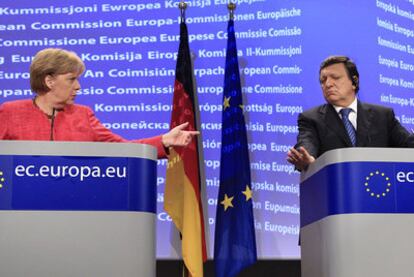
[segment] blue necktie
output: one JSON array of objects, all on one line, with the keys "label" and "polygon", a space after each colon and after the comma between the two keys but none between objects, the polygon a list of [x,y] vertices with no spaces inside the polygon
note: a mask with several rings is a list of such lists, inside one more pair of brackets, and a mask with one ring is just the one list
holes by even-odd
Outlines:
[{"label": "blue necktie", "polygon": [[350,139],[353,146],[357,145],[356,144],[356,132],[352,124],[349,119],[349,114],[352,110],[349,108],[345,108],[341,110],[340,111],[344,125]]}]

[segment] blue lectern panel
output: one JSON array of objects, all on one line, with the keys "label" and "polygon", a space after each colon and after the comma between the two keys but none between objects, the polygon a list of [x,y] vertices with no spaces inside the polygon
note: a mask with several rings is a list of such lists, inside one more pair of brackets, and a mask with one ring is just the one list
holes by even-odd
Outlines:
[{"label": "blue lectern panel", "polygon": [[155,213],[156,209],[155,203],[156,187],[156,162],[148,159],[132,158],[65,156],[0,156],[0,210],[68,210],[113,211],[141,211]]},{"label": "blue lectern panel", "polygon": [[353,213],[414,213],[414,163],[388,162],[348,162],[329,165],[307,179],[301,185],[301,225],[302,227],[330,215]]}]

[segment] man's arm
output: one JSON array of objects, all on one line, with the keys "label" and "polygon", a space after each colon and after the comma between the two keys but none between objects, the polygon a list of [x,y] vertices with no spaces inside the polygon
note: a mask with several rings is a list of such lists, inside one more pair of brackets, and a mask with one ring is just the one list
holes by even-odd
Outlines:
[{"label": "man's arm", "polygon": [[299,149],[300,147],[304,147],[310,155],[316,158],[318,156],[320,145],[320,141],[316,126],[316,122],[310,118],[305,114],[301,113],[298,117],[298,126],[299,132],[297,138],[297,142],[294,148]]},{"label": "man's arm", "polygon": [[391,146],[398,147],[408,147],[413,148],[414,146],[414,134],[406,130],[395,117],[394,111],[391,109],[388,116],[390,122],[391,130],[391,140],[390,142]]},{"label": "man's arm", "polygon": [[302,113],[298,116],[298,123],[299,133],[297,138],[297,142],[294,148],[290,149],[287,155],[287,161],[295,166],[297,170],[301,171],[306,169],[310,164],[314,162],[317,156],[319,148],[319,140],[315,125],[312,120]]}]

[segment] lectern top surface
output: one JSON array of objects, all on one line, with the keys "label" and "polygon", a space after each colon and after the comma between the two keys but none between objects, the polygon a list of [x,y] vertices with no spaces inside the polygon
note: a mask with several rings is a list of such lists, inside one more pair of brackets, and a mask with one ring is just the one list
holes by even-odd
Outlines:
[{"label": "lectern top surface", "polygon": [[155,160],[157,159],[157,151],[155,147],[146,144],[126,143],[89,142],[66,142],[56,141],[52,142],[46,141],[8,141],[0,141],[0,155],[34,155],[79,156],[116,157],[130,157],[143,158]]},{"label": "lectern top surface", "polygon": [[312,164],[311,164],[307,170],[301,173],[301,182],[302,182],[326,166],[332,164],[346,162],[365,162],[363,161],[372,162],[414,162],[414,149],[406,148],[383,148],[353,147],[351,148],[347,148],[337,149],[326,152],[321,156]]}]

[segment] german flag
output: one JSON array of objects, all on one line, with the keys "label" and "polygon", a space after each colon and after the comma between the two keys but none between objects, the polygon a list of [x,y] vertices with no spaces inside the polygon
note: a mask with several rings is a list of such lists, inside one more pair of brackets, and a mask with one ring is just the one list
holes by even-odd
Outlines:
[{"label": "german flag", "polygon": [[[204,222],[200,192],[200,182],[199,159],[197,141],[193,140],[187,147],[181,148],[171,148],[167,168],[164,207],[172,219],[177,228],[180,232],[182,237],[182,254],[185,265],[192,277],[198,277],[203,276],[203,262],[207,259],[204,228]],[[192,66],[189,47],[187,27],[183,18],[180,27],[180,42],[176,67],[176,78],[174,87],[173,106],[170,129],[185,122],[189,122],[189,130],[196,130],[195,101]]]}]

